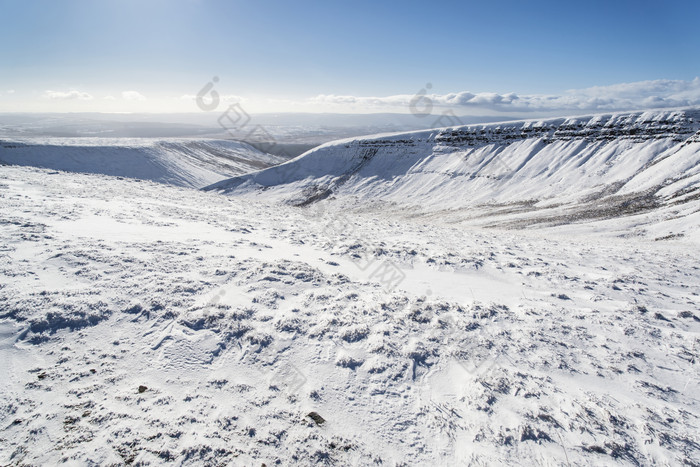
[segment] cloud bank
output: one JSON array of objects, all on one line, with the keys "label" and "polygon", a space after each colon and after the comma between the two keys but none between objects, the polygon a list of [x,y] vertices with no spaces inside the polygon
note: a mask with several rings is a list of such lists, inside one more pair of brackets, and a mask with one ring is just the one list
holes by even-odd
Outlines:
[{"label": "cloud bank", "polygon": [[530,112],[581,111],[603,111],[694,106],[700,105],[700,77],[690,81],[676,80],[653,80],[594,87],[567,91],[559,95],[545,95],[508,93],[504,94],[489,92],[474,93],[466,91],[446,94],[427,94],[424,90],[415,95],[397,95],[385,97],[365,97],[334,95],[319,95],[310,99],[311,103],[328,105],[370,107],[411,107],[421,111],[430,106],[485,110],[501,112]]},{"label": "cloud bank", "polygon": [[71,90],[66,92],[48,90],[44,92],[43,97],[48,99],[55,100],[92,100],[93,96],[88,93],[75,90]]}]

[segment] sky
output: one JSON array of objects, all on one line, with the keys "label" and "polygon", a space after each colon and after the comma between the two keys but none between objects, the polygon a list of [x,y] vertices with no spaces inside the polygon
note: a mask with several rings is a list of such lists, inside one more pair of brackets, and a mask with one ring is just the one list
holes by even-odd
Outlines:
[{"label": "sky", "polygon": [[700,36],[697,32],[700,4],[697,0],[677,1],[615,0],[578,2],[554,1],[415,1],[124,0],[0,0],[0,112],[193,112],[221,110],[236,102],[250,112],[336,112],[341,113],[408,112],[424,106],[452,108],[461,115],[573,114],[583,112],[700,105]]}]

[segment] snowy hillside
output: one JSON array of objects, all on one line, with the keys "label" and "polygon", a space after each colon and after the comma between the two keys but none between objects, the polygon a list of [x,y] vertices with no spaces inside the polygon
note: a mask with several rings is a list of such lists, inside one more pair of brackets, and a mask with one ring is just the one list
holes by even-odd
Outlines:
[{"label": "snowy hillside", "polygon": [[0,167],[0,402],[0,465],[389,465],[700,465],[700,255],[695,245],[638,238],[610,239],[544,230],[510,231],[475,229],[336,210],[297,209],[155,183],[21,167]]},{"label": "snowy hillside", "polygon": [[192,189],[231,173],[253,170],[279,161],[242,144],[213,141],[106,142],[4,142],[0,159],[51,167],[0,166],[0,427],[0,465],[388,465],[700,465],[700,111],[685,110],[473,126],[351,139],[327,144],[285,164],[217,182],[204,190]]},{"label": "snowy hillside", "polygon": [[181,140],[175,139],[163,140],[112,138],[43,138],[24,140],[0,140],[0,163],[40,167],[72,172],[92,173],[148,180],[174,185],[199,188],[229,177],[258,170],[284,162],[284,158],[263,153],[244,143],[220,140]]},{"label": "snowy hillside", "polygon": [[[469,126],[344,140],[321,146],[288,163],[251,174],[219,182],[207,188],[232,195],[282,201],[302,206],[324,199],[333,200],[348,207],[402,212],[411,217],[437,215],[449,221],[486,225],[518,226],[534,224],[558,225],[579,221],[602,220],[620,216],[640,215],[658,231],[687,235],[700,221],[700,109],[646,112]],[[673,220],[688,216],[693,218],[681,225]]]}]

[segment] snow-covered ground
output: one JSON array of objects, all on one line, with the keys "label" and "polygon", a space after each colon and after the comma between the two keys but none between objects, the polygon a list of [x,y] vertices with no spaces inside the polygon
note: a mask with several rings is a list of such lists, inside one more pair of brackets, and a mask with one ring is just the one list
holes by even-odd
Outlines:
[{"label": "snow-covered ground", "polygon": [[279,164],[287,159],[259,151],[248,144],[236,141],[189,139],[172,139],[162,140],[142,138],[15,138],[0,140],[0,163],[48,168],[65,171],[100,174],[150,180],[180,186],[199,188],[230,177],[243,174]]},{"label": "snow-covered ground", "polygon": [[[99,144],[95,153],[65,142],[65,155],[77,154],[75,171],[104,173],[86,174],[16,166],[0,166],[0,363],[4,377],[0,393],[0,464],[204,465],[700,465],[700,160],[699,111],[686,110],[476,126],[354,139],[325,145],[286,164],[217,183],[202,192],[191,188],[211,159],[171,157],[178,168],[190,163],[183,186],[155,176],[112,177],[105,169],[116,160]],[[206,142],[158,142],[160,155],[169,144],[192,152]],[[273,162],[246,152],[255,161]]]},{"label": "snow-covered ground", "polygon": [[4,166],[0,170],[0,347],[3,379],[0,424],[0,463],[13,465],[104,464],[308,465],[314,463],[341,465],[477,465],[700,464],[700,336],[700,252],[689,238],[655,241],[644,238],[614,238],[578,231],[485,229],[335,210],[329,201],[298,208],[141,181]]}]

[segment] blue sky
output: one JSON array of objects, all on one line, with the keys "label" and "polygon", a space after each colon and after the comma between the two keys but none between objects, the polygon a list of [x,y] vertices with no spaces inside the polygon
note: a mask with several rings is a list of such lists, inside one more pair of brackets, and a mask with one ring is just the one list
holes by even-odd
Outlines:
[{"label": "blue sky", "polygon": [[192,97],[216,75],[216,89],[227,103],[239,99],[252,111],[324,111],[353,112],[402,111],[410,97],[430,82],[428,93],[439,105],[454,106],[464,114],[548,112],[638,106],[696,105],[700,100],[697,20],[700,16],[699,1],[515,1],[451,2],[376,1],[159,0],[0,0],[3,23],[0,33],[0,111],[198,111]]}]

